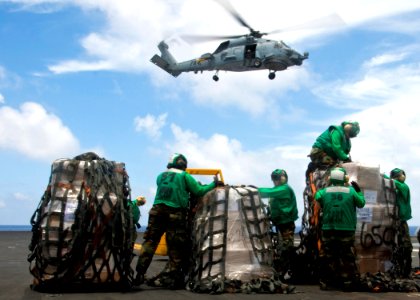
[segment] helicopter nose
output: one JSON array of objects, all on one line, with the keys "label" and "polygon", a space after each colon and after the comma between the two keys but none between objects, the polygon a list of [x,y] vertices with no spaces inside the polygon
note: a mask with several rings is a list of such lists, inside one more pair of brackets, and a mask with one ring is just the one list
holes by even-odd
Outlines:
[{"label": "helicopter nose", "polygon": [[304,54],[302,55],[299,53],[295,51],[290,55],[290,60],[296,65],[300,66],[304,60],[308,58],[309,54],[308,52],[304,52]]}]

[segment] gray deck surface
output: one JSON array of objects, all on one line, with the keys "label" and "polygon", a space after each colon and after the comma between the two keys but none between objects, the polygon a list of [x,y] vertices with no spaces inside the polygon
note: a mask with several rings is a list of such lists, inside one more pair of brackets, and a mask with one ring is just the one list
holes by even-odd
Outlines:
[{"label": "gray deck surface", "polygon": [[[296,285],[296,293],[283,295],[277,294],[229,294],[227,293],[218,295],[200,294],[195,293],[185,290],[179,290],[175,291],[153,288],[145,286],[127,293],[115,292],[73,293],[61,293],[57,294],[49,293],[43,293],[31,290],[30,286],[33,277],[29,272],[29,264],[27,260],[28,251],[28,247],[31,237],[31,232],[23,232],[5,231],[0,233],[0,299],[14,300],[15,299],[54,299],[61,300],[70,299],[75,300],[86,299],[93,300],[97,299],[110,300],[138,299],[157,300],[171,299],[175,300],[186,299],[251,299],[255,300],[262,299],[279,299],[279,297],[289,300],[302,299],[314,300],[321,299],[411,299],[416,298],[420,299],[420,293],[372,293],[352,292],[348,293],[339,291],[323,291],[319,289],[318,285]],[[149,276],[160,272],[166,262],[166,257],[156,256],[148,272]],[[418,255],[418,243],[413,243],[415,251],[413,251],[413,266],[419,266]],[[137,240],[141,242],[141,235]]]}]

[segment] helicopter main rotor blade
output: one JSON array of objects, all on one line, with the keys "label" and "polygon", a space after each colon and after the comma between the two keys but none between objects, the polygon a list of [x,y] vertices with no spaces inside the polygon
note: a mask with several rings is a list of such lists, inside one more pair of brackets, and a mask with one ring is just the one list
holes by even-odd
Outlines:
[{"label": "helicopter main rotor blade", "polygon": [[344,21],[338,14],[334,13],[335,14],[328,15],[324,17],[311,20],[302,24],[288,27],[281,29],[276,30],[266,33],[269,34],[273,34],[283,32],[285,32],[310,29],[318,29],[325,28],[333,26],[335,27],[347,25]]},{"label": "helicopter main rotor blade", "polygon": [[217,2],[227,10],[241,25],[248,28],[251,32],[255,32],[255,31],[240,15],[236,10],[230,3],[228,0],[214,0]]},{"label": "helicopter main rotor blade", "polygon": [[192,43],[197,43],[210,41],[221,40],[238,38],[243,36],[245,35],[229,35],[231,36],[225,35],[219,35],[221,36],[213,35],[180,35],[181,38],[187,42]]}]

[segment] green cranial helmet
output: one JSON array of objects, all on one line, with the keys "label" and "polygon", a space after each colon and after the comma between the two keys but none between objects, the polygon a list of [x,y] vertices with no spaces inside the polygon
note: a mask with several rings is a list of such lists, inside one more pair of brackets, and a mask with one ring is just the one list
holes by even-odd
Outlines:
[{"label": "green cranial helmet", "polygon": [[288,176],[285,170],[281,169],[275,169],[271,174],[271,178],[273,181],[277,181],[280,180],[281,182],[281,178],[284,177],[284,182],[282,183],[287,183],[288,179]]},{"label": "green cranial helmet", "polygon": [[330,183],[332,184],[336,184],[343,185],[348,179],[346,170],[343,168],[337,167],[330,170]]},{"label": "green cranial helmet", "polygon": [[184,170],[187,168],[187,160],[185,156],[181,154],[177,153],[174,153],[169,159],[167,167],[168,169],[170,168],[174,168]]},{"label": "green cranial helmet", "polygon": [[345,121],[341,124],[343,128],[346,125],[352,125],[349,133],[349,137],[355,137],[359,134],[360,130],[360,127],[358,122],[352,121]]},{"label": "green cranial helmet", "polygon": [[393,179],[395,179],[399,177],[401,173],[405,176],[405,171],[401,169],[398,168],[394,168],[390,173],[390,177]]}]

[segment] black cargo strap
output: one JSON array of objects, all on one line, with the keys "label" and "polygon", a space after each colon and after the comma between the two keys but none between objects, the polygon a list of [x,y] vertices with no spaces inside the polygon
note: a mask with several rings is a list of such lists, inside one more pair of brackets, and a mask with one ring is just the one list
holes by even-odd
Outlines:
[{"label": "black cargo strap", "polygon": [[[219,292],[224,290],[224,281],[219,279],[225,278],[225,262],[227,242],[227,221],[229,188],[225,187],[224,191],[226,200],[206,199],[206,205],[200,203],[199,207],[194,220],[192,230],[197,237],[194,241],[193,248],[193,265],[189,280],[191,290],[198,292]],[[222,234],[222,243],[214,245],[214,235]],[[221,229],[216,230],[214,226],[215,221],[223,224]],[[220,257],[216,258],[212,255],[214,251],[221,252]],[[221,215],[217,215],[218,209],[222,206],[223,211]],[[214,267],[217,265],[219,272],[214,272]],[[196,216],[207,216],[204,219]],[[203,247],[206,242],[207,247]]]},{"label": "black cargo strap", "polygon": [[[248,192],[243,194],[238,187],[231,187],[236,190],[241,197],[240,208],[241,215],[245,221],[246,226],[248,234],[252,247],[255,256],[260,264],[264,264],[270,260],[271,251],[272,249],[265,246],[263,242],[265,238],[271,240],[269,229],[270,229],[269,221],[267,217],[261,218],[258,217],[258,212],[263,213],[264,209],[264,205],[259,196],[258,190],[245,187],[240,187]],[[249,198],[249,203],[245,202]],[[267,229],[262,232],[262,228]],[[256,199],[258,199],[258,203],[256,203]],[[257,241],[259,245],[256,245]]]},{"label": "black cargo strap", "polygon": [[[131,200],[128,176],[124,168],[113,162],[102,159],[87,161],[73,160],[63,160],[52,166],[51,174],[48,187],[31,219],[32,229],[33,234],[28,259],[31,263],[30,272],[42,283],[54,283],[95,282],[99,283],[128,281],[132,279],[133,271],[130,266],[132,259],[133,222],[129,202]],[[67,201],[70,191],[74,193],[78,188],[77,205],[74,212],[74,222],[70,228],[65,228],[65,216]],[[76,175],[79,171],[79,176],[75,182]],[[108,211],[104,212],[105,207]]]}]

